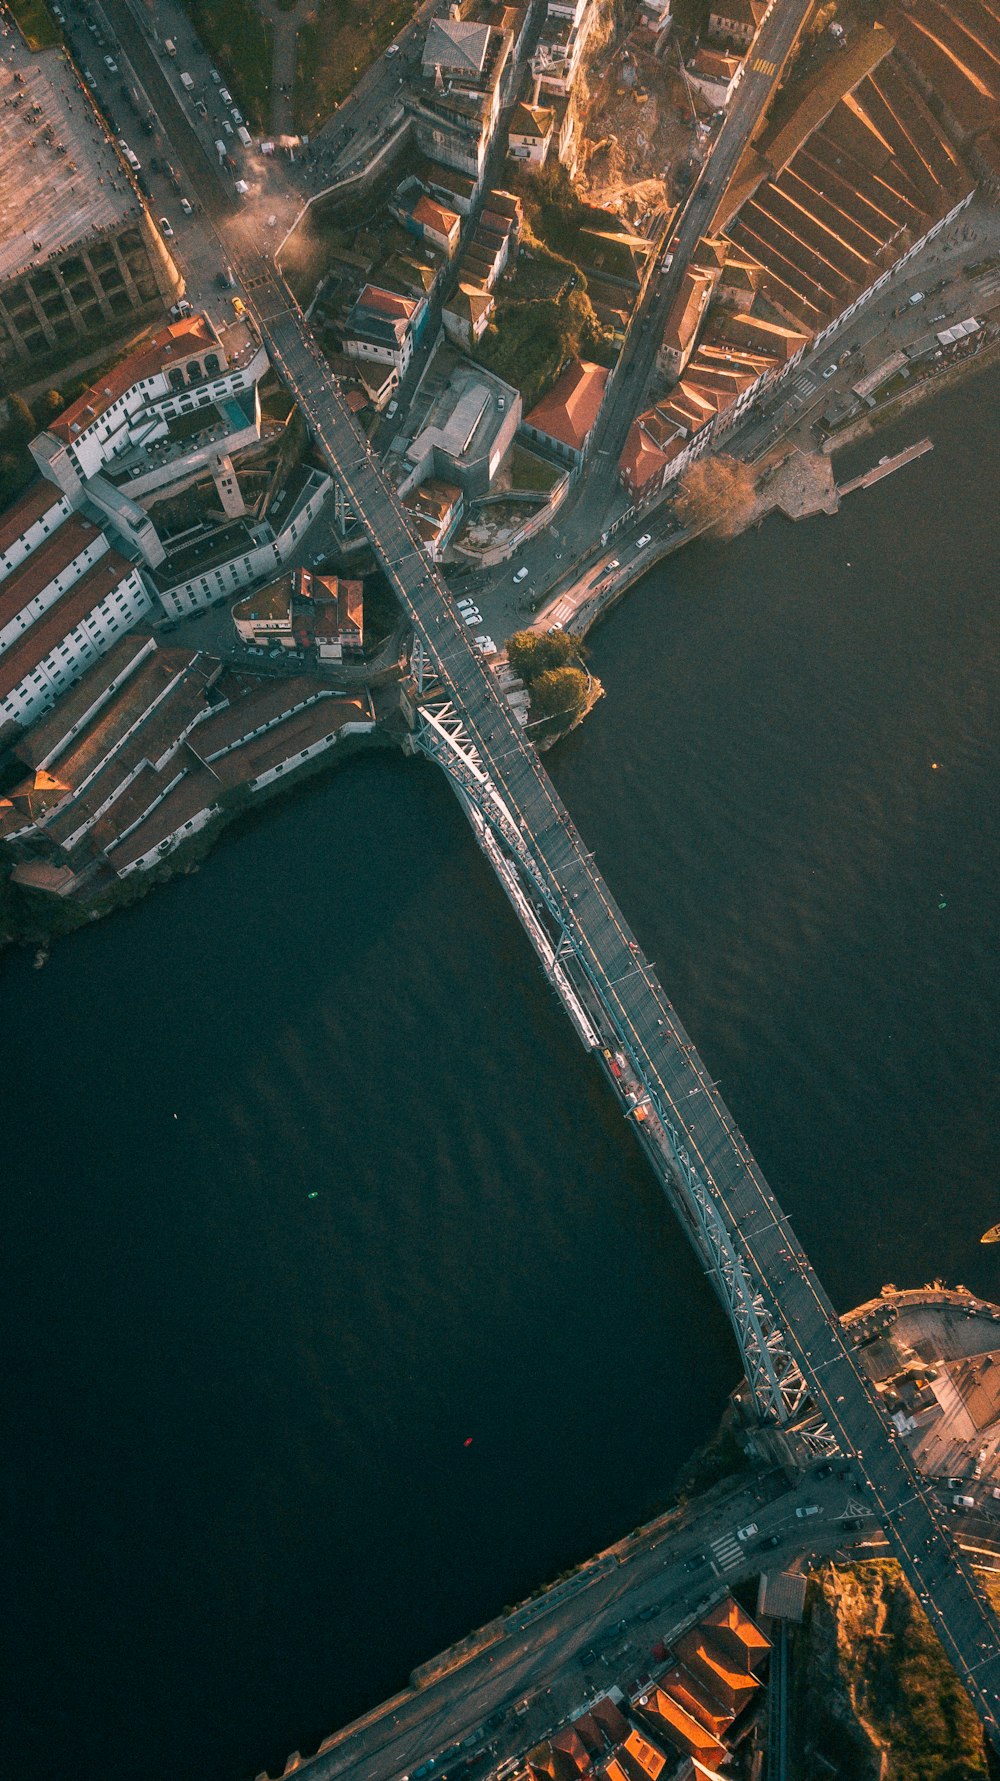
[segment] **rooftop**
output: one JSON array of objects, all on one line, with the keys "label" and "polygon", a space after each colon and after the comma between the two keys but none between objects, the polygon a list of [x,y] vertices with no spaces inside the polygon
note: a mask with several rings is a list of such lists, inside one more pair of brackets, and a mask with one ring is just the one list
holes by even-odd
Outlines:
[{"label": "rooftop", "polygon": [[39,479],[10,507],[0,515],[0,554],[5,553],[14,542],[37,521],[52,510],[63,498],[61,491],[45,479]]},{"label": "rooftop", "polygon": [[29,605],[85,548],[101,536],[99,527],[79,514],[73,513],[20,564],[0,582],[0,624],[6,624]]},{"label": "rooftop", "polygon": [[479,75],[483,72],[490,36],[490,27],[486,24],[447,18],[433,19],[429,25],[421,62],[426,70],[438,67],[463,73]]},{"label": "rooftop", "polygon": [[139,214],[140,205],[114,149],[109,144],[89,98],[60,49],[30,54],[16,29],[4,39],[4,57],[0,64],[0,173],[0,281],[16,276],[33,261],[41,262],[98,231],[116,227]]},{"label": "rooftop", "polygon": [[152,377],[171,366],[180,363],[187,353],[199,354],[213,347],[219,349],[221,369],[222,350],[212,325],[205,316],[195,314],[170,323],[154,332],[145,343],[102,376],[100,383],[87,390],[52,423],[48,430],[65,443],[69,443],[92,424],[104,411],[136,384]]},{"label": "rooftop", "polygon": [[191,735],[190,746],[203,762],[215,755],[224,753],[243,742],[255,732],[280,720],[303,702],[327,696],[330,689],[325,681],[313,676],[296,676],[290,679],[260,681],[250,687],[240,696],[199,723]]},{"label": "rooftop", "polygon": [[509,126],[509,134],[544,140],[550,135],[554,126],[554,112],[551,108],[518,103],[512,113]]},{"label": "rooftop", "polygon": [[583,449],[596,421],[610,373],[606,368],[574,358],[570,363],[553,388],[525,418],[524,424],[577,450]]},{"label": "rooftop", "polygon": [[[70,791],[75,791],[120,744],[136,724],[142,720],[180,674],[194,662],[196,651],[178,649],[164,650],[157,649],[149,654],[108,700],[58,758],[54,770]],[[117,673],[121,673],[126,661],[117,653],[132,642],[144,647],[149,639],[144,635],[138,639],[126,638],[104,660],[89,671],[80,685],[97,679],[105,665],[118,657]],[[48,724],[61,714],[65,700],[60,699]],[[88,686],[88,703],[95,696]]]},{"label": "rooftop", "polygon": [[289,573],[264,587],[236,601],[230,609],[235,622],[263,623],[283,619],[290,620],[294,573]]},{"label": "rooftop", "polygon": [[29,767],[37,767],[42,761],[62,758],[72,729],[117,677],[127,674],[138,656],[149,647],[149,635],[141,632],[134,632],[119,640],[59,701],[55,709],[31,727],[15,748],[16,757]]},{"label": "rooftop", "polygon": [[38,619],[0,659],[0,699],[5,698],[64,637],[132,571],[132,565],[113,550],[108,550],[99,561]]},{"label": "rooftop", "polygon": [[413,208],[412,215],[416,222],[446,235],[451,235],[460,224],[460,216],[426,194],[422,194]]}]

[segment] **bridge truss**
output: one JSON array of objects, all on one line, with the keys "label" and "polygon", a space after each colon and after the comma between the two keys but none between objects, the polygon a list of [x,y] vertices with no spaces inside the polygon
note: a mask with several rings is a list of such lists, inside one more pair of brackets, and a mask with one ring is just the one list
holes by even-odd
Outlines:
[{"label": "bridge truss", "polygon": [[[447,774],[486,856],[497,873],[585,1047],[600,1052],[607,1073],[675,1211],[679,1215],[729,1319],[737,1342],[753,1406],[761,1422],[788,1431],[807,1456],[837,1451],[836,1442],[813,1403],[781,1319],[752,1268],[711,1182],[695,1166],[684,1138],[603,995],[580,939],[571,908],[537,861],[529,841],[498,788],[451,700],[432,691],[418,707],[414,746]],[[413,661],[418,690],[422,692],[427,663],[419,647]],[[647,980],[662,995],[646,966]]]}]

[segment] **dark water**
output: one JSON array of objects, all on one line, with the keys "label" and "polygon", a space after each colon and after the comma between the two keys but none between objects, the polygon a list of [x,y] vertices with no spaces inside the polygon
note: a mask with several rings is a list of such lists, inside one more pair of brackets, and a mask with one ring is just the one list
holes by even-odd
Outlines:
[{"label": "dark water", "polygon": [[[20,956],[3,967],[6,1477],[3,1555],[9,1642],[2,1766],[35,1777],[228,1781],[284,1759],[404,1680],[410,1665],[649,1512],[690,1447],[711,1430],[737,1366],[726,1328],[646,1170],[548,990],[445,785],[430,768],[373,756],[263,812],[225,840],[202,872],[59,947],[41,974]],[[1000,1296],[996,1254],[976,1241],[1000,1213],[997,1126],[997,493],[995,376],[943,400],[899,429],[902,443],[931,430],[937,450],[827,521],[769,526],[731,548],[697,548],[654,573],[594,638],[593,659],[610,697],[551,761],[555,776],[839,1305],[938,1273]]]}]

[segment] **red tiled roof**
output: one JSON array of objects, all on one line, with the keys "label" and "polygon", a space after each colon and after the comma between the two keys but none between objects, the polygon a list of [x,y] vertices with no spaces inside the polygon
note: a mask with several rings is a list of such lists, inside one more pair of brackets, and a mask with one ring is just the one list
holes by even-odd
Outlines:
[{"label": "red tiled roof", "polygon": [[654,1718],[657,1728],[677,1747],[688,1754],[710,1764],[716,1764],[726,1757],[726,1748],[673,1698],[658,1688],[650,1696],[645,1711]]},{"label": "red tiled roof", "polygon": [[49,430],[64,442],[69,442],[94,422],[96,417],[135,384],[155,375],[166,366],[181,362],[186,353],[199,353],[218,344],[204,315],[193,315],[171,323],[153,334],[147,343],[105,374],[100,383],[87,390],[52,423]]},{"label": "red tiled roof", "polygon": [[364,307],[375,313],[383,314],[394,319],[411,319],[417,307],[416,302],[397,293],[387,291],[378,286],[367,284],[363,289],[358,300],[359,307]]},{"label": "red tiled roof", "polygon": [[727,81],[733,77],[740,65],[740,58],[732,55],[705,47],[700,47],[688,64],[690,72],[708,79]]},{"label": "red tiled roof", "polygon": [[770,1641],[753,1620],[732,1597],[727,1597],[703,1616],[701,1626],[706,1635],[731,1658],[736,1658],[752,1668],[764,1658],[771,1648]]},{"label": "red tiled roof", "polygon": [[0,699],[5,698],[70,631],[132,571],[133,565],[113,550],[109,551],[24,633],[20,640],[0,656]]},{"label": "red tiled roof", "polygon": [[529,412],[524,424],[576,450],[582,450],[597,419],[610,373],[607,369],[595,364],[573,359],[551,391]]},{"label": "red tiled roof", "polygon": [[0,554],[4,553],[15,540],[62,499],[62,491],[43,479],[35,483],[9,508],[0,517]]},{"label": "red tiled roof", "polygon": [[458,214],[448,209],[424,193],[415,206],[412,213],[415,221],[448,236],[452,234],[461,221]]},{"label": "red tiled roof", "polygon": [[100,535],[98,527],[78,514],[73,513],[61,525],[0,583],[0,624],[4,624],[20,612],[64,569],[91,543]]},{"label": "red tiled roof", "polygon": [[632,495],[638,494],[663,471],[669,460],[666,454],[654,446],[645,433],[638,419],[632,425],[618,465],[621,476]]}]

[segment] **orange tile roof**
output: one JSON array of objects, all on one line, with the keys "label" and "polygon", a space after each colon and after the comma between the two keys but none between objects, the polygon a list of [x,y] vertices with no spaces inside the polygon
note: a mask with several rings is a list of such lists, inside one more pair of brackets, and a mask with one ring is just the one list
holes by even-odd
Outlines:
[{"label": "orange tile roof", "polygon": [[417,307],[416,302],[397,293],[387,291],[368,283],[363,289],[358,300],[358,305],[366,307],[371,311],[397,319],[409,320],[413,315]]},{"label": "orange tile roof", "polygon": [[665,349],[683,356],[690,348],[696,335],[714,287],[714,276],[709,270],[688,266],[683,274],[677,294],[665,320],[662,344]]},{"label": "orange tile roof", "polygon": [[610,373],[607,369],[595,364],[573,359],[553,388],[529,413],[524,424],[576,450],[582,450],[597,419]]},{"label": "orange tile roof", "polygon": [[638,494],[664,470],[669,460],[667,454],[654,446],[637,419],[631,426],[619,463],[621,477],[633,495]]},{"label": "orange tile roof", "polygon": [[660,1679],[660,1688],[673,1699],[692,1717],[696,1719],[713,1736],[721,1740],[735,1716],[731,1707],[724,1707],[683,1665],[675,1664]]},{"label": "orange tile roof", "polygon": [[415,206],[412,213],[415,220],[423,225],[450,236],[460,224],[460,219],[458,214],[448,209],[424,193]]},{"label": "orange tile roof", "polygon": [[658,1747],[640,1734],[637,1730],[633,1730],[625,1742],[624,1749],[634,1762],[651,1781],[658,1781],[667,1763],[667,1757]]},{"label": "orange tile roof", "polygon": [[658,1687],[649,1698],[645,1711],[655,1719],[657,1725],[674,1745],[686,1753],[708,1763],[717,1763],[726,1757],[726,1748],[675,1700]]},{"label": "orange tile roof", "polygon": [[199,353],[218,344],[205,315],[191,315],[157,330],[144,345],[105,374],[100,383],[87,390],[52,423],[49,430],[57,437],[67,443],[92,424],[101,413],[135,384],[157,374],[167,365],[179,362],[186,352]]},{"label": "orange tile roof", "polygon": [[771,1647],[770,1641],[753,1620],[732,1597],[728,1597],[703,1616],[700,1627],[730,1656],[743,1659],[750,1668],[765,1658]]},{"label": "orange tile roof", "polygon": [[741,58],[736,56],[701,46],[688,63],[689,70],[696,75],[715,80],[727,81],[732,79],[740,65]]},{"label": "orange tile roof", "polygon": [[756,1678],[709,1642],[700,1629],[694,1628],[678,1640],[675,1647],[677,1655],[694,1676],[724,1705],[738,1711],[760,1685]]}]

